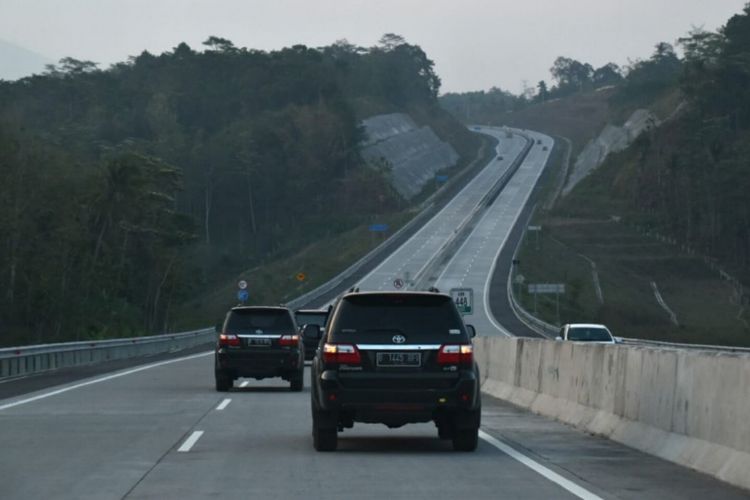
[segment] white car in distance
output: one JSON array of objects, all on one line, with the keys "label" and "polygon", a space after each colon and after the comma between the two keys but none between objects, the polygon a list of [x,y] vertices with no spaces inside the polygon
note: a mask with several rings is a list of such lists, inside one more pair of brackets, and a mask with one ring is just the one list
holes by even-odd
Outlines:
[{"label": "white car in distance", "polygon": [[562,326],[556,340],[561,341],[586,342],[608,344],[615,344],[618,342],[606,326],[599,324],[575,323],[573,324],[566,324]]}]

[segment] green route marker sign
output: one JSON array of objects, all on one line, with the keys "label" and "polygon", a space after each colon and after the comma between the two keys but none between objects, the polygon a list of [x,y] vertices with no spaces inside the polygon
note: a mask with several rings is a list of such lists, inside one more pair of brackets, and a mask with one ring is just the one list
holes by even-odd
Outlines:
[{"label": "green route marker sign", "polygon": [[457,307],[459,312],[463,315],[469,315],[473,313],[473,288],[452,288],[449,293]]}]

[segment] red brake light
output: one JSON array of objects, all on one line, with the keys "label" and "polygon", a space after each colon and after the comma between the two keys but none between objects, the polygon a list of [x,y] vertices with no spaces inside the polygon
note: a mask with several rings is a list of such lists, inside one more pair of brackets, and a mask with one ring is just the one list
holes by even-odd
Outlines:
[{"label": "red brake light", "polygon": [[326,364],[339,364],[356,365],[361,364],[361,358],[360,353],[356,346],[351,344],[333,344],[325,343],[323,350],[323,359]]},{"label": "red brake light", "polygon": [[471,365],[473,362],[473,346],[470,344],[456,344],[454,345],[443,345],[438,352],[437,363],[443,365]]},{"label": "red brake light", "polygon": [[298,345],[300,337],[296,334],[289,334],[287,335],[282,335],[279,340],[279,346],[293,347]]},{"label": "red brake light", "polygon": [[222,333],[219,336],[219,345],[223,347],[240,347],[240,338],[236,335],[232,334]]}]

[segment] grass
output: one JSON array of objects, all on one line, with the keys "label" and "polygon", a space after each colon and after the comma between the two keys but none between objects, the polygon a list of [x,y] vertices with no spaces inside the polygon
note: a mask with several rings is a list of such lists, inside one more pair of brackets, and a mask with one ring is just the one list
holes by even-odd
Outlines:
[{"label": "grass", "polygon": [[[613,157],[549,212],[538,211],[531,223],[543,226],[538,245],[533,234],[526,239],[519,254],[521,272],[528,283],[565,283],[566,294],[560,297],[560,322],[600,322],[608,325],[618,336],[677,342],[727,345],[750,346],[750,329],[742,317],[744,312],[735,299],[731,287],[698,256],[684,254],[679,247],[643,233],[629,223],[630,217],[621,198],[614,196],[611,189],[627,172],[629,157],[624,153]],[[540,317],[551,323],[558,323],[555,295],[537,297],[537,310]],[[658,304],[651,286],[652,281],[656,283],[664,300],[677,316],[679,325],[672,324],[668,314]],[[595,290],[591,261],[595,262],[604,299],[604,304],[599,302]],[[524,290],[519,297],[526,310],[533,311],[533,298]]]}]

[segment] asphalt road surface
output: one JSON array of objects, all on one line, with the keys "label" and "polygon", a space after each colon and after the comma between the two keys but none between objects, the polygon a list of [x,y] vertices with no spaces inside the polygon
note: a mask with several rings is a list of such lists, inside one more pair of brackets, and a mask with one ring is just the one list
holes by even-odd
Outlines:
[{"label": "asphalt road surface", "polygon": [[571,498],[726,498],[747,498],[747,493],[727,486],[708,477],[528,413],[488,397],[484,397],[482,442],[475,453],[454,452],[449,442],[439,440],[432,424],[408,425],[394,431],[381,425],[358,424],[341,434],[339,452],[316,453],[312,446],[308,377],[304,393],[293,393],[279,380],[250,381],[226,394],[214,392],[210,352],[131,369],[0,402],[0,499],[231,498],[383,499],[502,498],[560,499]]},{"label": "asphalt road surface", "polygon": [[[483,198],[491,189],[521,152],[526,142],[523,138],[517,135],[508,138],[498,135],[497,153],[504,158],[500,160],[495,158],[483,169],[437,214],[424,225],[420,230],[362,279],[357,284],[361,291],[396,290],[409,288],[409,282],[418,277],[444,245],[456,235],[462,225],[470,221],[475,210]],[[395,283],[399,279],[405,283],[401,288]]]}]

